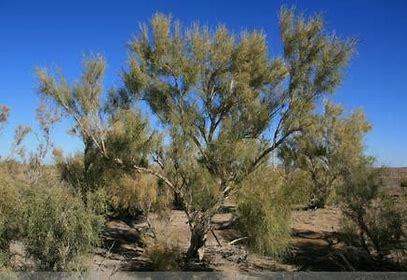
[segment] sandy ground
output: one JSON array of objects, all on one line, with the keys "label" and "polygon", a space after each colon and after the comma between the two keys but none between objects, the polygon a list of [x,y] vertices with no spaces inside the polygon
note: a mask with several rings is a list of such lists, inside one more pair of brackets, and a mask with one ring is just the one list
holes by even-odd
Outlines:
[{"label": "sandy ground", "polygon": [[[205,249],[205,256],[203,265],[192,269],[213,271],[232,272],[294,271],[304,270],[321,271],[337,271],[359,269],[355,268],[340,256],[336,251],[343,250],[343,245],[337,242],[337,233],[341,214],[338,208],[327,208],[309,211],[294,211],[293,216],[293,246],[292,255],[283,260],[277,260],[249,252],[242,244],[229,245],[228,243],[238,237],[233,229],[213,230],[221,245],[220,247],[213,234],[209,233]],[[148,270],[148,260],[143,255],[143,249],[137,246],[138,232],[122,221],[111,221],[107,223],[106,235],[106,247],[111,250],[100,249],[93,259],[92,270],[109,271],[125,270],[136,271]],[[185,215],[182,211],[172,210],[169,223],[154,222],[158,234],[165,235],[167,239],[177,243],[183,250],[187,249],[190,235]],[[228,213],[215,215],[214,224],[221,224],[228,221],[232,215]],[[115,244],[111,243],[115,239]]]},{"label": "sandy ground", "polygon": [[[221,245],[219,245],[212,233],[208,234],[205,250],[205,256],[203,262],[187,268],[187,270],[214,271],[230,273],[240,272],[295,271],[367,271],[398,270],[393,266],[386,264],[378,264],[366,262],[365,256],[353,248],[348,248],[338,240],[338,232],[341,213],[338,208],[327,208],[323,209],[293,212],[292,224],[293,240],[292,254],[285,259],[277,260],[270,257],[262,256],[250,252],[240,242],[230,246],[230,241],[240,237],[237,232],[232,229],[213,230]],[[129,220],[116,220],[107,221],[103,237],[103,245],[97,249],[90,261],[90,271],[111,275],[118,271],[149,271],[149,261],[143,254],[143,247],[138,229],[143,223],[139,221]],[[187,250],[190,235],[186,217],[182,211],[172,210],[169,222],[163,222],[153,217],[152,221],[157,230],[157,235],[164,236],[164,238],[179,245],[183,251]],[[11,247],[14,253],[13,262],[17,267],[32,266],[32,262],[24,257],[24,251],[20,243],[16,243]],[[213,221],[216,225],[220,225],[230,220],[231,213],[222,213],[215,216]]]}]

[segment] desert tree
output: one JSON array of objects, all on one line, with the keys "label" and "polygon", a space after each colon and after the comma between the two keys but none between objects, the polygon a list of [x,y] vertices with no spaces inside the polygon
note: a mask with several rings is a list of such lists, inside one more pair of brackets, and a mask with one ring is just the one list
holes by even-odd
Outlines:
[{"label": "desert tree", "polygon": [[30,127],[23,125],[18,125],[15,129],[13,141],[10,150],[7,160],[11,161],[14,157],[18,156],[23,162],[26,158],[26,150],[23,144],[27,136],[31,131],[31,127]]},{"label": "desert tree", "polygon": [[[101,195],[105,193],[115,200],[112,205],[128,206],[141,204],[128,202],[125,197],[121,197],[117,195],[129,194],[131,190],[137,190],[134,186],[149,181],[136,177],[134,169],[130,165],[135,164],[145,168],[149,165],[147,160],[149,152],[158,142],[158,137],[150,131],[148,124],[144,118],[131,106],[131,98],[124,89],[103,91],[103,84],[105,61],[101,56],[92,56],[86,58],[83,63],[82,77],[76,82],[69,84],[61,72],[55,75],[46,69],[38,69],[37,73],[39,80],[39,92],[43,101],[50,109],[46,112],[39,106],[38,113],[45,136],[49,135],[49,124],[52,124],[54,114],[47,114],[51,109],[55,112],[62,111],[58,116],[64,116],[72,120],[71,132],[80,137],[84,147],[83,152],[72,156],[64,156],[61,150],[55,149],[53,154],[62,179],[80,192],[86,204],[89,196],[95,196],[97,191]],[[127,191],[110,189],[109,187],[123,187],[121,177],[126,175],[126,179],[132,177],[134,180],[132,184],[126,184]],[[49,146],[48,141],[44,141],[44,147]],[[45,140],[50,139],[43,136]]]},{"label": "desert tree", "polygon": [[[322,19],[318,17],[307,19],[295,16],[293,10],[283,9],[280,16],[280,25],[284,51],[282,57],[270,57],[264,34],[255,31],[236,36],[222,26],[213,31],[197,25],[184,30],[179,23],[173,23],[169,17],[157,15],[153,18],[150,26],[143,25],[139,36],[131,42],[131,56],[129,68],[123,75],[126,89],[134,97],[147,103],[167,133],[164,148],[154,149],[145,143],[151,142],[144,130],[138,131],[138,138],[131,140],[141,145],[134,145],[139,149],[119,155],[110,152],[106,144],[110,126],[105,126],[100,111],[101,79],[105,65],[101,59],[87,60],[82,80],[72,87],[62,77],[58,80],[44,71],[38,71],[41,93],[51,98],[58,106],[62,107],[75,122],[75,128],[89,147],[94,147],[101,155],[117,164],[128,166],[138,171],[152,174],[173,190],[182,201],[191,231],[191,238],[187,257],[193,259],[198,257],[198,251],[205,243],[206,235],[212,227],[211,220],[222,204],[225,198],[233,194],[244,179],[268,161],[269,155],[292,135],[300,132],[309,125],[309,113],[314,109],[316,101],[322,95],[333,92],[341,80],[341,73],[349,58],[355,43],[351,40],[342,40],[325,32]],[[153,151],[152,158],[160,169],[148,165],[146,161],[140,161],[140,156]]]},{"label": "desert tree", "polygon": [[9,107],[8,107],[5,105],[0,105],[0,133],[2,133],[5,125],[7,122],[9,117],[10,111]]},{"label": "desert tree", "polygon": [[312,116],[312,124],[305,129],[301,135],[296,135],[284,143],[279,149],[279,156],[283,164],[288,171],[298,169],[305,171],[310,179],[309,199],[307,203],[307,208],[319,208],[324,207],[327,199],[336,186],[342,182],[343,167],[349,165],[363,157],[364,149],[363,136],[370,130],[370,126],[367,122],[362,111],[357,111],[349,116],[344,116],[342,107],[326,100],[323,113],[319,115],[317,114]]},{"label": "desert tree", "polygon": [[7,122],[9,117],[10,111],[9,107],[8,107],[4,105],[0,105],[0,131],[2,130],[4,126]]},{"label": "desert tree", "polygon": [[[102,80],[105,69],[105,63],[103,58],[99,56],[95,56],[94,58],[84,61],[84,71],[80,81],[71,86],[68,83],[61,73],[58,80],[50,76],[46,69],[38,69],[37,73],[40,83],[39,91],[45,99],[48,97],[52,97],[51,101],[53,101],[70,117],[74,119],[75,124],[70,131],[77,134],[81,137],[84,147],[84,167],[83,172],[85,178],[88,177],[91,167],[91,162],[93,146],[103,143],[100,139],[104,137],[105,131],[100,113],[101,113],[100,97],[102,90]],[[105,147],[101,145],[100,149],[104,151]]]},{"label": "desert tree", "polygon": [[271,57],[264,33],[256,31],[243,33],[239,36],[232,34],[223,25],[213,30],[197,25],[185,29],[177,22],[173,23],[170,17],[156,14],[149,25],[142,25],[140,35],[131,42],[131,57],[128,70],[123,74],[126,87],[134,96],[147,103],[168,134],[168,144],[155,158],[162,171],[137,169],[155,174],[180,197],[187,215],[191,233],[190,246],[187,253],[188,258],[197,258],[199,249],[205,244],[205,236],[212,227],[211,220],[222,204],[225,198],[233,194],[244,179],[268,161],[270,154],[274,151],[292,135],[299,133],[309,125],[308,115],[314,109],[317,99],[327,93],[333,92],[340,82],[342,71],[350,56],[354,45],[354,40],[343,40],[325,32],[323,21],[320,17],[305,18],[301,16],[295,16],[294,10],[282,9],[280,16],[280,30],[284,49],[282,57]]}]

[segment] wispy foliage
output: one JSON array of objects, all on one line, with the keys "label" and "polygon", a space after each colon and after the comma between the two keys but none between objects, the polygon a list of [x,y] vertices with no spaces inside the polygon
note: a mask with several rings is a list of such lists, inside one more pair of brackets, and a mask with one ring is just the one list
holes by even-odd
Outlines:
[{"label": "wispy foliage", "polygon": [[239,36],[232,34],[222,25],[212,32],[208,27],[195,25],[190,28],[184,28],[169,17],[159,14],[154,17],[149,25],[142,25],[140,35],[129,44],[132,52],[128,71],[123,75],[126,86],[135,96],[147,102],[157,117],[168,130],[171,143],[161,155],[162,174],[167,180],[167,184],[175,190],[183,200],[192,231],[191,246],[188,252],[189,257],[197,257],[197,251],[204,243],[206,233],[210,227],[211,218],[222,203],[224,198],[234,191],[239,182],[267,161],[269,155],[291,135],[301,132],[309,123],[307,116],[314,108],[316,99],[324,94],[333,92],[341,80],[341,73],[349,58],[355,43],[351,40],[342,40],[326,33],[322,20],[318,17],[307,19],[295,16],[294,11],[283,9],[280,16],[280,23],[284,52],[282,57],[270,57],[264,34],[256,31],[243,33]]},{"label": "wispy foliage", "polygon": [[349,238],[345,239],[348,243],[362,247],[366,252],[375,257],[382,258],[396,250],[406,250],[402,240],[405,235],[403,226],[406,222],[405,217],[406,211],[403,205],[403,197],[398,204],[390,197],[381,192],[380,187],[380,182],[377,169],[373,168],[372,163],[372,159],[366,158],[348,166],[344,171],[345,175],[343,180],[343,184],[337,189],[340,196],[341,205],[344,216],[342,231]]},{"label": "wispy foliage", "polygon": [[243,185],[237,196],[237,202],[238,228],[245,238],[247,236],[247,242],[254,251],[276,257],[281,257],[289,253],[291,241],[291,208],[294,201],[291,196],[296,194],[289,195],[285,189],[290,186],[286,176],[280,171],[269,167],[259,169],[259,170],[242,183]]},{"label": "wispy foliage", "polygon": [[[321,17],[304,18],[296,16],[294,10],[282,9],[280,16],[280,24],[284,53],[281,57],[271,57],[264,34],[258,31],[246,32],[240,35],[232,34],[223,25],[214,30],[197,24],[186,29],[169,17],[159,14],[153,17],[150,24],[142,25],[139,36],[130,43],[131,54],[128,68],[123,74],[125,89],[109,92],[107,104],[101,103],[102,81],[105,66],[104,59],[97,57],[85,61],[83,74],[79,82],[71,86],[62,75],[57,79],[43,70],[38,71],[41,94],[49,98],[74,120],[74,130],[84,139],[84,175],[97,166],[96,154],[111,165],[127,170],[131,169],[153,175],[173,191],[180,200],[187,215],[191,233],[191,244],[187,254],[188,258],[198,258],[197,252],[205,243],[206,233],[212,228],[211,219],[226,198],[236,192],[241,182],[268,161],[270,154],[290,137],[301,132],[310,125],[310,115],[318,98],[334,91],[341,81],[342,72],[352,52],[354,41],[340,39],[326,32]],[[165,130],[165,140],[161,148],[148,131],[147,122],[134,113],[131,106],[137,99],[147,103]]]},{"label": "wispy foliage", "polygon": [[313,123],[306,128],[302,134],[291,138],[283,145],[279,148],[279,155],[286,169],[291,172],[296,169],[300,169],[306,173],[310,179],[309,199],[307,203],[308,208],[315,208],[324,207],[329,196],[337,185],[341,183],[342,179],[342,172],[343,168],[359,160],[363,157],[364,149],[363,139],[365,134],[370,130],[370,126],[366,120],[362,112],[358,111],[348,117],[344,116],[342,107],[333,104],[329,102],[325,102],[324,110],[323,114],[309,116]]}]

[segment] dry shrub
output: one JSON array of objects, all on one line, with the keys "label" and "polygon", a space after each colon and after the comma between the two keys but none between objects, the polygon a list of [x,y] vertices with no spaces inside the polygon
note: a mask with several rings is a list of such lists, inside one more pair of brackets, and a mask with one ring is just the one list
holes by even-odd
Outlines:
[{"label": "dry shrub", "polygon": [[94,246],[98,244],[100,231],[103,224],[103,219],[84,206],[83,201],[78,197],[74,196],[65,189],[59,186],[42,185],[32,188],[24,193],[24,207],[22,221],[24,224],[23,239],[26,251],[37,263],[38,269],[42,270],[63,271],[82,270],[86,268],[84,259],[92,250]]},{"label": "dry shrub", "polygon": [[393,199],[379,192],[380,186],[380,182],[378,174],[369,161],[363,161],[349,169],[344,179],[344,183],[338,190],[338,194],[341,199],[341,206],[343,214],[342,231],[344,237],[344,241],[352,245],[360,246],[372,256],[381,258],[399,249],[402,249],[403,225],[405,222],[405,210],[401,209]]},{"label": "dry shrub", "polygon": [[164,234],[155,238],[151,238],[147,240],[145,240],[146,248],[144,253],[150,262],[151,269],[155,271],[178,271],[182,269],[183,257],[183,253],[178,243]]},{"label": "dry shrub", "polygon": [[170,193],[164,188],[159,186],[155,177],[145,174],[138,174],[134,175],[125,175],[120,178],[116,186],[109,187],[108,191],[111,198],[110,202],[113,208],[120,212],[124,211],[134,215],[141,212],[147,217],[150,211],[155,211],[161,214],[166,213],[172,200]]},{"label": "dry shrub", "polygon": [[0,168],[0,267],[7,265],[9,258],[9,248],[11,241],[16,239],[20,236],[21,232],[21,227],[19,219],[20,215],[19,211],[21,210],[21,201],[20,196],[19,189],[13,181],[12,177],[6,170],[5,166],[3,164]]},{"label": "dry shrub", "polygon": [[80,270],[84,268],[85,258],[97,244],[103,220],[101,216],[94,213],[94,203],[86,208],[81,198],[72,193],[68,185],[62,185],[52,169],[44,167],[40,170],[41,174],[33,185],[26,177],[30,175],[25,172],[30,166],[11,161],[0,163],[0,266],[6,264],[10,258],[9,251],[10,242],[18,240],[23,242],[27,255],[33,259],[40,270],[54,270],[61,271]]},{"label": "dry shrub", "polygon": [[287,193],[284,191],[286,179],[283,173],[269,168],[265,168],[255,173],[245,181],[237,196],[238,228],[244,236],[248,237],[248,245],[256,252],[277,257],[284,256],[289,252],[291,239],[290,235],[291,231],[290,225],[291,211],[291,205],[290,200],[287,200]]},{"label": "dry shrub", "polygon": [[96,213],[106,213],[108,209],[112,211],[114,215],[130,215],[135,216],[139,214],[148,214],[151,210],[165,215],[172,200],[172,196],[168,189],[158,185],[155,177],[151,175],[134,173],[132,169],[118,167],[110,165],[101,159],[91,159],[93,162],[85,175],[84,170],[84,156],[79,154],[72,157],[64,157],[54,151],[58,171],[62,180],[72,186],[74,190],[81,194],[85,202],[95,209]]},{"label": "dry shrub", "polygon": [[79,154],[75,154],[74,156],[64,158],[61,150],[55,149],[53,153],[56,163],[56,167],[60,175],[61,179],[76,189],[80,190],[85,183],[83,156]]},{"label": "dry shrub", "polygon": [[391,198],[383,197],[376,200],[375,203],[366,207],[363,215],[353,216],[345,215],[341,222],[341,228],[342,238],[345,243],[355,246],[364,248],[371,256],[382,258],[393,253],[397,253],[405,254],[407,248],[403,248],[401,239],[403,235],[403,217],[401,212],[396,208]]}]

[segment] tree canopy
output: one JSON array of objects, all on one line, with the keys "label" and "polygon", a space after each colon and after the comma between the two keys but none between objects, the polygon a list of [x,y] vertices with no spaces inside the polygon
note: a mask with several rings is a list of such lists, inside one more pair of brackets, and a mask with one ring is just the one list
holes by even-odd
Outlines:
[{"label": "tree canopy", "polygon": [[[280,16],[280,30],[284,50],[281,56],[271,55],[264,34],[258,31],[244,32],[237,36],[221,25],[214,30],[197,24],[185,29],[180,23],[160,14],[155,15],[149,24],[142,25],[139,35],[130,44],[130,54],[129,67],[123,73],[124,88],[110,95],[110,106],[101,106],[102,80],[104,69],[104,59],[97,57],[86,61],[84,71],[79,83],[70,86],[63,77],[58,80],[43,70],[39,70],[40,92],[64,110],[75,122],[74,128],[84,140],[86,152],[86,142],[105,158],[122,165],[132,166],[135,170],[155,175],[179,196],[186,212],[192,235],[187,257],[196,258],[200,248],[204,245],[207,232],[211,229],[211,218],[219,209],[226,197],[233,194],[244,179],[268,161],[270,154],[290,137],[301,132],[312,123],[309,116],[321,96],[333,92],[340,83],[343,70],[351,55],[355,40],[343,40],[326,32],[322,18],[296,16],[294,9],[282,9]],[[133,107],[127,104],[143,102],[147,103],[164,128],[164,140],[159,146],[150,144],[147,127],[138,116],[131,121],[125,118],[121,125],[108,125],[107,116],[113,112],[118,117],[116,107],[124,106],[133,112]],[[134,132],[112,142],[108,136],[124,128]],[[120,152],[123,143],[127,141],[142,144],[133,149]],[[151,166],[139,158],[150,160]],[[128,139],[133,134],[137,139]]]}]

